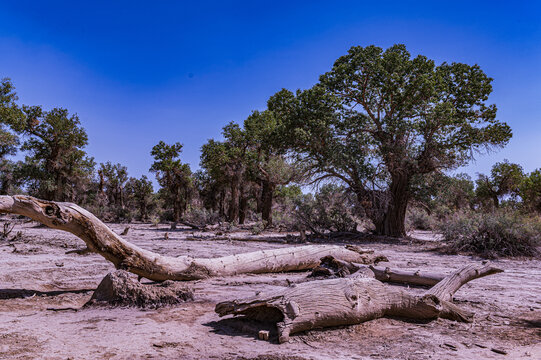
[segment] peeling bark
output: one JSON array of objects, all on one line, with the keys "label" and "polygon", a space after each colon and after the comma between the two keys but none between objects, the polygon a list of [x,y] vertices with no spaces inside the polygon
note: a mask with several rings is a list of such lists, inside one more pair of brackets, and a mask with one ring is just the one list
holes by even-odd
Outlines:
[{"label": "peeling bark", "polygon": [[352,247],[324,245],[314,245],[267,250],[208,259],[185,256],[175,257],[164,256],[138,247],[124,240],[88,211],[72,203],[62,203],[42,200],[27,196],[0,196],[0,213],[11,213],[26,216],[49,227],[70,232],[83,240],[90,251],[97,253],[114,264],[117,269],[122,269],[154,281],[175,280],[195,280],[215,276],[227,276],[245,273],[263,273],[306,270],[318,265],[322,257],[331,256],[348,262],[372,263],[374,258],[373,252]]},{"label": "peeling bark", "polygon": [[422,320],[434,319],[440,317],[469,323],[474,315],[459,308],[450,301],[453,295],[463,284],[476,278],[503,271],[487,265],[470,265],[445,278],[423,295],[418,296],[399,288],[388,286],[373,278],[365,276],[360,273],[355,273],[351,277],[308,282],[274,292],[257,296],[249,299],[228,301],[217,304],[215,310],[221,316],[230,315],[243,315],[252,319],[276,323],[280,343],[288,341],[291,334],[312,329],[356,324],[382,317],[398,317]]}]

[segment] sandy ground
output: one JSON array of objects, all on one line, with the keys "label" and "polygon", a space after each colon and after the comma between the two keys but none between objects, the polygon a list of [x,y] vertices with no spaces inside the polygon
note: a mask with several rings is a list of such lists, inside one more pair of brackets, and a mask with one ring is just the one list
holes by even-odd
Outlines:
[{"label": "sandy ground", "polygon": [[[146,310],[127,308],[86,308],[78,311],[58,309],[79,309],[90,297],[103,276],[115,268],[98,255],[65,254],[70,250],[84,247],[85,243],[68,233],[37,227],[35,223],[18,224],[14,232],[22,230],[22,237],[14,242],[0,241],[0,359],[367,359],[541,359],[541,260],[497,260],[496,265],[504,269],[504,273],[476,280],[464,286],[455,296],[455,300],[461,307],[476,312],[475,320],[471,325],[441,319],[430,322],[407,322],[397,319],[380,319],[354,326],[306,332],[292,337],[288,344],[257,340],[257,327],[242,320],[219,318],[214,312],[214,305],[220,301],[254,295],[256,291],[263,291],[287,285],[287,281],[301,281],[306,273],[240,276],[191,282],[197,300],[174,307]],[[247,241],[229,240],[244,234],[216,235],[212,233],[199,233],[188,230],[168,231],[166,226],[131,225],[131,230],[125,238],[146,249],[172,256],[187,254],[200,257],[208,257],[295,245],[271,241]],[[445,273],[479,260],[471,257],[443,255],[432,249],[438,245],[436,241],[420,243],[381,243],[364,241],[360,245],[372,248],[390,259],[384,265],[396,268],[430,270]],[[111,228],[120,233],[124,225],[112,224]],[[418,237],[431,240],[432,234],[420,233]],[[497,354],[492,348],[503,350],[507,355]],[[169,240],[164,239],[165,232],[169,232]],[[270,234],[261,234],[262,240]]]}]

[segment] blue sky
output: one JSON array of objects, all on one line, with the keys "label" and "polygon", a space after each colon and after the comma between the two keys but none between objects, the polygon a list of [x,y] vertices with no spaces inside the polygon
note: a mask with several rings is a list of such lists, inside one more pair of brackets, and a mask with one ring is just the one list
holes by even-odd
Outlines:
[{"label": "blue sky", "polygon": [[505,158],[523,165],[527,172],[541,167],[541,1],[450,1],[446,2],[398,1],[373,2],[357,1],[240,1],[222,2],[138,1],[0,1],[0,77],[10,77],[16,86],[21,103],[66,108],[78,114],[89,135],[88,152],[99,162],[111,161],[126,164],[131,176],[146,174],[151,163],[150,149],[160,140],[184,143],[183,160],[198,168],[200,146],[210,138],[219,138],[222,126],[231,121],[242,122],[254,109],[263,109],[269,96],[282,88],[294,89],[310,87],[350,46],[374,44],[385,48],[395,43],[404,43],[412,54],[422,54],[437,61],[476,63],[494,80],[491,99],[499,108],[498,117],[512,126],[514,137],[506,148],[490,155],[482,156],[464,170],[474,176],[478,172],[488,172],[492,164]]}]

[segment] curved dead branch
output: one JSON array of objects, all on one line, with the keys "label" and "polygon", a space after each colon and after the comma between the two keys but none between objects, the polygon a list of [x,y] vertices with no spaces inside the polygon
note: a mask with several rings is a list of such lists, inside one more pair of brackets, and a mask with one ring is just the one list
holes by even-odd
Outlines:
[{"label": "curved dead branch", "polygon": [[49,227],[70,232],[84,241],[90,251],[95,252],[114,264],[117,269],[125,270],[155,281],[172,280],[195,280],[215,276],[225,276],[246,273],[255,273],[278,272],[309,269],[318,265],[321,258],[328,255],[347,261],[366,263],[371,263],[373,258],[370,251],[327,245],[314,245],[267,250],[208,259],[185,256],[175,257],[164,256],[141,248],[123,239],[109,228],[94,215],[75,204],[47,201],[27,196],[13,196],[1,195],[0,200],[0,213],[8,213],[24,215]]}]

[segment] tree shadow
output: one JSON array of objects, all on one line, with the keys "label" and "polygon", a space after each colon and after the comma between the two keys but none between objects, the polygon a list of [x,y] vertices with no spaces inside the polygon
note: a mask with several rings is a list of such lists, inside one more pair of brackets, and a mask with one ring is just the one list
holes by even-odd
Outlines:
[{"label": "tree shadow", "polygon": [[269,331],[269,342],[278,344],[278,334],[275,323],[271,322],[264,322],[255,320],[242,316],[223,319],[217,321],[213,321],[202,324],[205,326],[211,327],[213,333],[235,337],[241,337],[253,339],[257,339],[260,330],[264,330]]},{"label": "tree shadow", "polygon": [[541,319],[534,320],[524,319],[523,318],[522,322],[525,326],[525,327],[541,329]]},{"label": "tree shadow", "polygon": [[43,291],[34,290],[26,289],[0,289],[0,299],[5,299],[26,298],[36,296],[56,296],[69,293],[76,294],[81,294],[89,292],[92,292],[96,289],[81,289],[65,290]]}]

